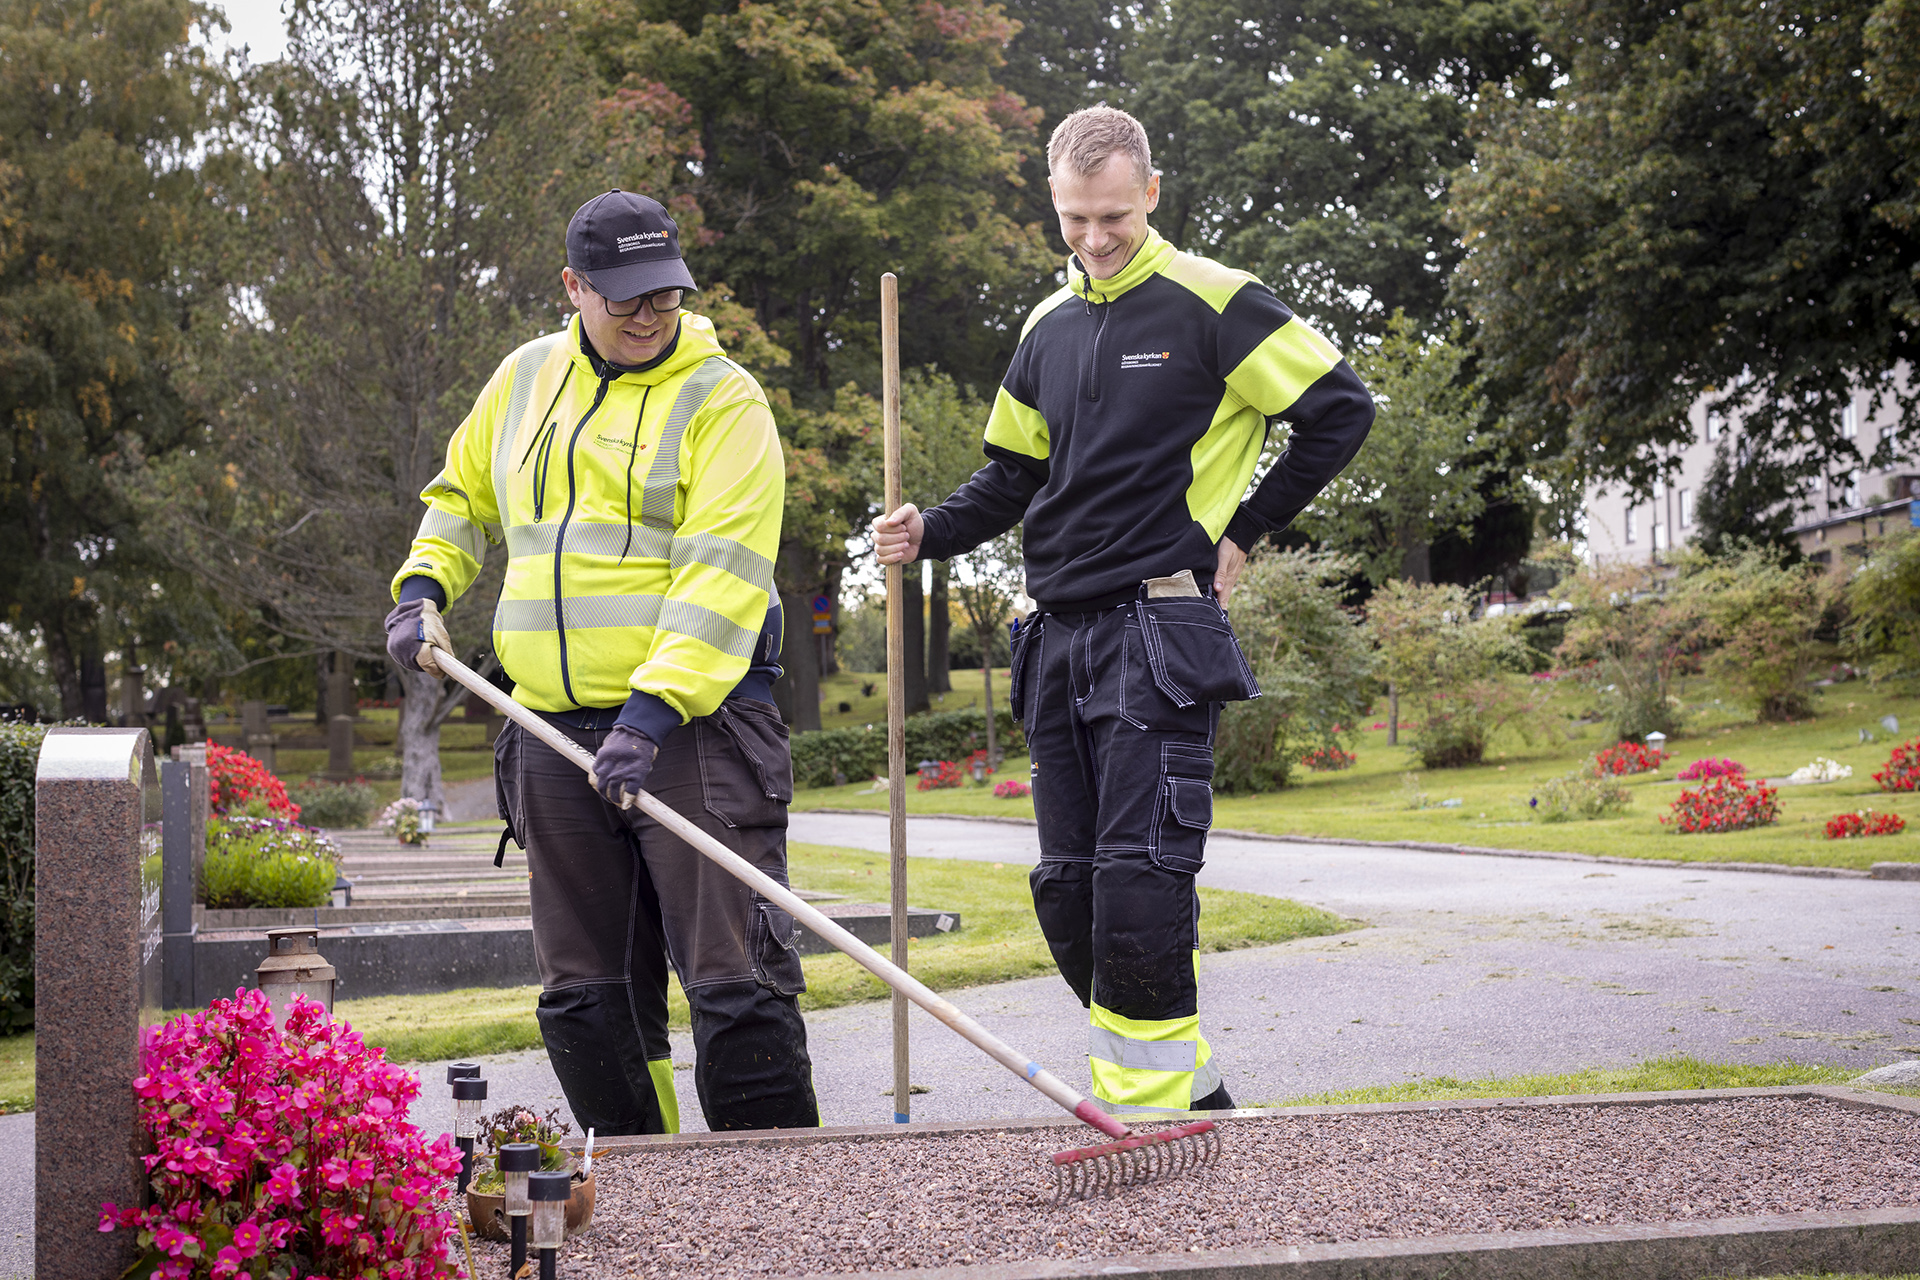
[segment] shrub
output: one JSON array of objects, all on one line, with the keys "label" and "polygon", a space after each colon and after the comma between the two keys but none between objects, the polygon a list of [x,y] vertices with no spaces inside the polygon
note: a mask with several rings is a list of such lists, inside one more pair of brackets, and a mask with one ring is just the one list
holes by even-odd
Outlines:
[{"label": "shrub", "polygon": [[1031,793],[1031,789],[1028,784],[1017,780],[1009,779],[996,784],[993,791],[995,797],[1001,799],[1010,799],[1028,797]]},{"label": "shrub", "polygon": [[326,905],[338,873],[338,851],[319,833],[278,819],[237,816],[208,822],[206,858],[202,870],[201,894],[209,909],[320,907]]},{"label": "shrub", "polygon": [[47,726],[0,723],[0,1033],[30,1027],[34,1020],[34,967],[35,775],[38,755]]},{"label": "shrub", "polygon": [[1635,742],[1622,741],[1595,754],[1591,761],[1592,776],[1598,777],[1625,776],[1656,770],[1667,756],[1666,751]]},{"label": "shrub", "polygon": [[1715,777],[1730,776],[1744,777],[1746,772],[1743,764],[1727,757],[1698,759],[1691,763],[1677,775],[1680,781],[1700,781]]},{"label": "shrub", "polygon": [[1852,767],[1827,758],[1822,757],[1796,769],[1789,776],[1791,781],[1798,783],[1822,783],[1843,780],[1851,777],[1853,773]]},{"label": "shrub", "polygon": [[1873,776],[1880,789],[1891,792],[1920,790],[1920,738],[1896,746],[1892,751],[1887,762],[1880,771],[1875,772]]},{"label": "shrub", "polygon": [[[887,736],[882,725],[871,729],[838,729],[806,732],[794,735],[791,742],[795,787],[810,788],[837,785],[835,779],[862,779],[885,774],[887,767]],[[906,718],[906,754],[910,765],[922,759],[958,760],[985,748],[986,714],[976,706]],[[1007,755],[1025,752],[1025,741],[1008,708],[996,707],[997,744]]]},{"label": "shrub", "polygon": [[1607,777],[1575,772],[1546,781],[1529,801],[1529,809],[1536,820],[1549,823],[1566,822],[1578,817],[1590,820],[1611,816],[1630,806],[1632,796],[1628,789]]},{"label": "shrub", "polygon": [[257,759],[241,751],[210,742],[206,746],[210,788],[210,807],[216,815],[244,811],[250,800],[261,799],[271,812],[289,821],[300,818],[300,808],[289,799],[283,783]]},{"label": "shrub", "polygon": [[134,1269],[143,1275],[191,1277],[377,1275],[395,1280],[458,1276],[452,1253],[457,1225],[448,1193],[462,1158],[449,1135],[428,1142],[406,1116],[421,1087],[415,1075],[389,1063],[344,1022],[330,1021],[317,1003],[302,996],[287,1014],[285,1035],[276,1031],[269,1000],[258,990],[241,990],[203,1012],[182,1015],[143,1035],[140,1074],[132,1083],[140,1119],[155,1153],[144,1157],[153,1202],[145,1207],[102,1204],[100,1230],[135,1230],[143,1257]]},{"label": "shrub", "polygon": [[1820,638],[1839,602],[1838,578],[1812,561],[1789,566],[1778,550],[1748,545],[1719,560],[1694,564],[1681,589],[1698,597],[1706,625],[1703,638],[1714,645],[1703,663],[1707,674],[1719,680],[1730,695],[1751,707],[1764,722],[1803,719],[1812,713],[1810,681],[1831,659],[1833,646]]},{"label": "shrub", "polygon": [[1759,783],[1749,783],[1743,777],[1723,777],[1708,780],[1697,789],[1684,789],[1660,822],[1675,826],[1680,834],[1728,832],[1770,824],[1779,819],[1778,789]]},{"label": "shrub", "polygon": [[377,794],[374,788],[361,781],[335,784],[313,783],[294,788],[289,794],[307,825],[320,828],[357,829],[367,825],[377,803]]},{"label": "shrub", "polygon": [[1827,839],[1866,837],[1900,834],[1906,826],[1905,819],[1898,814],[1873,811],[1869,809],[1850,813],[1843,813],[1830,818],[1824,826]]},{"label": "shrub", "polygon": [[1352,767],[1356,762],[1358,756],[1337,746],[1329,746],[1312,749],[1302,757],[1302,764],[1312,771],[1339,771]]},{"label": "shrub", "polygon": [[1611,564],[1579,572],[1565,583],[1564,597],[1575,606],[1557,656],[1566,666],[1577,667],[1598,698],[1617,738],[1636,741],[1651,732],[1674,733],[1682,721],[1673,685],[1698,648],[1705,624],[1700,595],[1676,589],[1660,566]]}]

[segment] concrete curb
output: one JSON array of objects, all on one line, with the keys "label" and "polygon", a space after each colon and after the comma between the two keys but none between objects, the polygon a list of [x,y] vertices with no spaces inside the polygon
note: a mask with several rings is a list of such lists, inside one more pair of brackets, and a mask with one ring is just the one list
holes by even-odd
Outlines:
[{"label": "concrete curb", "polygon": [[[1676,1277],[1807,1272],[1896,1273],[1920,1266],[1920,1206],[1479,1234],[1386,1238],[1329,1244],[1280,1245],[1263,1249],[1018,1262],[836,1274],[846,1280],[907,1276],[928,1280],[1088,1280],[1117,1275],[1170,1280],[1529,1280],[1672,1280]],[[1824,1098],[1850,1107],[1901,1112],[1920,1119],[1920,1099],[1833,1086],[1804,1086],[1254,1109],[1202,1113],[1221,1119],[1583,1107],[1697,1104],[1741,1098]],[[596,1156],[614,1158],[662,1148],[812,1145],[823,1142],[900,1140],[951,1132],[991,1132],[1079,1126],[1065,1115],[1026,1120],[839,1127],[812,1131],[617,1137],[596,1141]]]},{"label": "concrete curb", "polygon": [[[1700,869],[1843,879],[1920,880],[1920,863],[1876,863],[1872,870],[1761,863],[1640,858],[1588,854],[1566,851],[1535,851],[1432,842],[1400,841],[1374,841],[1342,837],[1277,834],[1236,829],[1216,828],[1210,834],[1263,842],[1397,849],[1438,853],[1683,869]],[[1011,816],[951,814],[914,814],[909,817],[995,823],[1035,827],[1036,820]],[[863,816],[884,815],[885,810],[821,807],[798,812]]]}]

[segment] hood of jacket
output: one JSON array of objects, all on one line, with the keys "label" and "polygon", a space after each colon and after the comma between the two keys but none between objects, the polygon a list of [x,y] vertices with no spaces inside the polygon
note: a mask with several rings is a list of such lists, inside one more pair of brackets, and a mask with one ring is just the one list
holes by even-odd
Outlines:
[{"label": "hood of jacket", "polygon": [[1109,302],[1161,271],[1170,263],[1178,251],[1156,231],[1149,226],[1146,239],[1120,273],[1107,280],[1094,280],[1087,274],[1075,255],[1068,258],[1069,285],[1074,293],[1093,304]]}]

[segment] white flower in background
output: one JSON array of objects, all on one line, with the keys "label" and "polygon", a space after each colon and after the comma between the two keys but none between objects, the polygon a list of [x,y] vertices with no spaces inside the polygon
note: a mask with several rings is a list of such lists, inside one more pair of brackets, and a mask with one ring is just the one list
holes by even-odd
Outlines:
[{"label": "white flower in background", "polygon": [[1788,780],[1794,783],[1823,783],[1841,780],[1851,777],[1853,772],[1852,767],[1823,756],[1793,771]]}]

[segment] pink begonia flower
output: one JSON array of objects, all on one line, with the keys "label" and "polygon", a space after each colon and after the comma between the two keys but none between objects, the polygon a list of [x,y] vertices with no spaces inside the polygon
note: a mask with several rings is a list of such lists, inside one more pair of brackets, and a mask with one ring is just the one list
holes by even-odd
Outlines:
[{"label": "pink begonia flower", "polygon": [[241,1268],[242,1256],[232,1245],[221,1249],[215,1259],[211,1273],[215,1280],[224,1280],[237,1274]]},{"label": "pink begonia flower", "polygon": [[233,1247],[240,1251],[239,1256],[243,1258],[252,1257],[258,1250],[263,1234],[259,1226],[252,1219],[236,1225],[233,1236]]},{"label": "pink begonia flower", "polygon": [[198,1237],[171,1226],[162,1226],[155,1232],[154,1246],[170,1257],[181,1257],[189,1244],[199,1245]]}]

